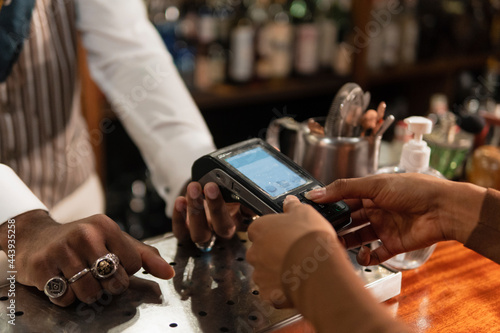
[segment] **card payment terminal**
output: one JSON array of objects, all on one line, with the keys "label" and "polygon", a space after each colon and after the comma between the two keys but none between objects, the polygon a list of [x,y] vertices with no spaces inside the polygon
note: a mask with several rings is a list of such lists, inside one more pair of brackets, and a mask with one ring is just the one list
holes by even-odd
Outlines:
[{"label": "card payment terminal", "polygon": [[200,182],[202,186],[209,182],[217,183],[226,202],[239,202],[250,208],[258,215],[283,212],[283,201],[287,195],[295,195],[304,203],[310,204],[328,220],[337,231],[347,226],[351,221],[349,207],[342,201],[326,204],[317,204],[305,198],[304,194],[313,189],[324,186],[298,165],[276,149],[261,139],[251,139],[218,150],[202,157],[195,161],[192,168],[192,180]]}]

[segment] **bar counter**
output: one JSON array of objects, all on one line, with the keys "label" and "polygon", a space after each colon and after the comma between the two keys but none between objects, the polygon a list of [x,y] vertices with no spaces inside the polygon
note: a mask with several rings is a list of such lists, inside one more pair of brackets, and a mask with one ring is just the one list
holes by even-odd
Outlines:
[{"label": "bar counter", "polygon": [[[211,254],[200,256],[199,251],[189,244],[179,244],[171,235],[155,241],[166,260],[173,263],[177,274],[174,279],[166,281],[157,279],[141,270],[132,278],[130,288],[123,295],[103,297],[96,305],[75,304],[67,308],[60,308],[50,303],[45,295],[34,288],[16,284],[16,326],[8,324],[8,287],[0,287],[0,332],[146,332],[245,332],[314,333],[312,327],[292,310],[276,310],[260,302],[257,288],[250,279],[252,268],[245,261],[245,253],[250,243],[245,239],[236,238],[230,241],[218,242]],[[428,262],[419,268],[402,272],[401,293],[382,304],[396,317],[409,325],[413,332],[498,332],[500,328],[500,266],[455,242],[444,242],[439,244]],[[362,268],[374,274],[378,266],[371,266],[371,270]],[[391,272],[388,277],[396,277]]]}]

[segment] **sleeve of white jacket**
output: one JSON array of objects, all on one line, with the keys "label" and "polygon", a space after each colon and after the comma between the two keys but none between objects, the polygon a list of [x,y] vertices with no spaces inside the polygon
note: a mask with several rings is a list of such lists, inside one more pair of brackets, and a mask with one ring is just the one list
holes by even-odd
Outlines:
[{"label": "sleeve of white jacket", "polygon": [[88,53],[89,68],[92,76],[110,101],[127,131],[138,147],[152,175],[152,180],[158,192],[167,202],[167,215],[171,215],[173,208],[173,202],[183,186],[190,178],[191,166],[195,159],[215,149],[211,135],[197,107],[191,97],[175,67],[172,59],[159,35],[148,19],[143,1],[139,0],[76,0],[77,8],[77,24],[82,36],[83,43]]},{"label": "sleeve of white jacket", "polygon": [[0,164],[0,224],[2,224],[14,217],[23,213],[33,210],[40,209],[48,211],[47,207],[37,198],[18,176],[11,168],[4,164]]}]

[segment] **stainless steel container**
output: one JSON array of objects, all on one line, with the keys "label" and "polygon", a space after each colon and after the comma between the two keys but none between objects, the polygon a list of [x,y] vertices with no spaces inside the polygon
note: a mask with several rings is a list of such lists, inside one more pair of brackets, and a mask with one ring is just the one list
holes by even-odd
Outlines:
[{"label": "stainless steel container", "polygon": [[[267,135],[267,141],[304,168],[316,178],[326,184],[332,183],[335,179],[361,177],[374,173],[377,169],[381,138],[373,136],[361,137],[330,137],[310,132],[308,124],[309,120],[297,123],[287,117],[286,121],[282,118],[271,122]],[[311,118],[320,124],[324,123],[324,118]]]}]

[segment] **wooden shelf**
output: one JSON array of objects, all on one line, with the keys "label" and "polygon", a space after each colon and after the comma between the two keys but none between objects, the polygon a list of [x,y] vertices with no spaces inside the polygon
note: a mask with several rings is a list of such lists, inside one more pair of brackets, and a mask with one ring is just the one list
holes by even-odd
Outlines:
[{"label": "wooden shelf", "polygon": [[330,73],[322,73],[307,77],[295,77],[279,80],[259,81],[238,85],[222,84],[205,91],[191,90],[193,98],[202,111],[221,108],[226,108],[267,103],[279,100],[291,100],[329,94],[333,96],[340,87],[346,82],[352,81],[360,84],[363,88],[368,89],[377,85],[405,82],[422,78],[438,77],[443,78],[462,70],[470,70],[483,69],[490,54],[482,54],[478,55],[468,55],[437,59],[408,66],[404,66],[372,72],[365,72],[362,76],[352,77],[340,77]]},{"label": "wooden shelf", "polygon": [[342,85],[350,79],[346,78],[341,78],[332,74],[325,73],[307,77],[297,77],[280,80],[261,81],[248,83],[243,85],[231,85],[225,84],[217,86],[207,91],[192,91],[192,95],[199,108],[203,111],[220,108],[227,108],[260,104],[284,100],[291,100],[311,97],[329,94],[333,96]]},{"label": "wooden shelf", "polygon": [[390,69],[375,71],[377,72],[368,72],[364,80],[369,86],[394,83],[427,77],[444,76],[449,75],[461,70],[469,70],[482,69],[485,67],[487,59],[492,54],[482,54],[478,55],[451,56],[447,58],[436,59],[408,66],[402,66]]}]

